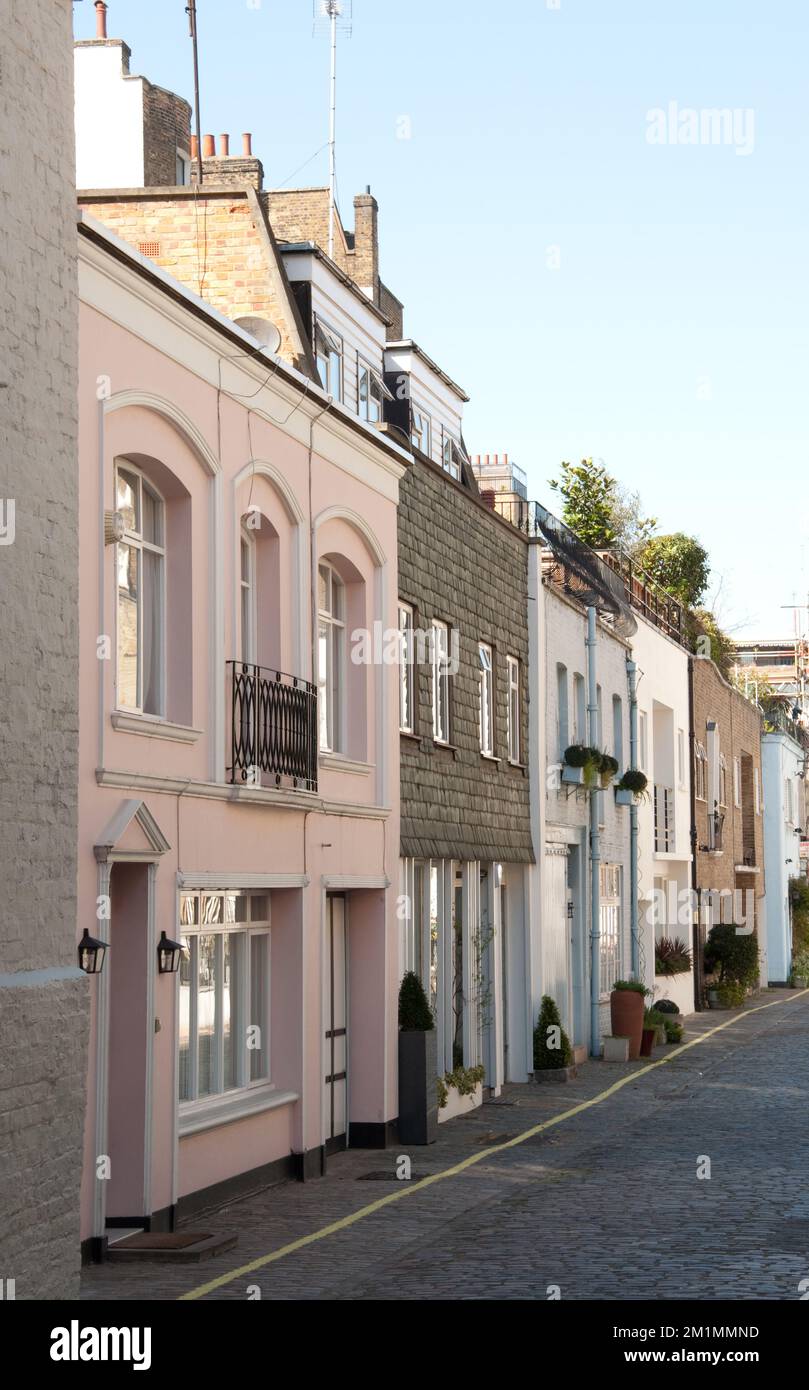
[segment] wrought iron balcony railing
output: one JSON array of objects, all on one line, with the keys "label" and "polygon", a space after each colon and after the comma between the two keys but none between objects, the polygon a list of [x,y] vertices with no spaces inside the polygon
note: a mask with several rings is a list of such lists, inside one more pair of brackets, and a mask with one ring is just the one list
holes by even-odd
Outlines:
[{"label": "wrought iron balcony railing", "polygon": [[655,851],[673,853],[675,849],[675,805],[673,789],[656,783],[654,789],[654,817]]},{"label": "wrought iron balcony railing", "polygon": [[318,739],[316,686],[300,678],[248,663],[229,661],[227,665],[231,689],[231,763],[228,771],[230,783],[287,785],[297,789],[317,791]]}]

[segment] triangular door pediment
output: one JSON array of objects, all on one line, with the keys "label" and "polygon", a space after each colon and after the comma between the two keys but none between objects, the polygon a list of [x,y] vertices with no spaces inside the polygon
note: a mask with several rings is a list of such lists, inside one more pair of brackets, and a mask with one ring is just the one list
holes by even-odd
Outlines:
[{"label": "triangular door pediment", "polygon": [[152,813],[142,800],[135,798],[123,801],[94,846],[95,857],[100,863],[109,859],[138,861],[152,860],[164,854],[171,847]]}]

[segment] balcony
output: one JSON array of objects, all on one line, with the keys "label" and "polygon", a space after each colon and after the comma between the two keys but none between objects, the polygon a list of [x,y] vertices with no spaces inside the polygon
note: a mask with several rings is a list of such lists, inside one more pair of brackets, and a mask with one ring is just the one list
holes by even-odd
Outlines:
[{"label": "balcony", "polygon": [[318,732],[316,687],[301,678],[251,664],[229,661],[227,667],[231,693],[230,710],[231,723],[229,781],[234,784],[283,786],[310,791],[317,791]]},{"label": "balcony", "polygon": [[655,852],[675,853],[675,805],[673,788],[654,784],[654,836]]}]

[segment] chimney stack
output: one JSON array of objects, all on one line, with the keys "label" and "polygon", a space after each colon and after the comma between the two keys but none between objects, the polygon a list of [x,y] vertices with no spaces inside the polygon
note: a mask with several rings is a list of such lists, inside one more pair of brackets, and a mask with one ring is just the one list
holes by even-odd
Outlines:
[{"label": "chimney stack", "polygon": [[213,134],[205,134],[203,137],[203,158],[210,158],[215,157],[215,140]]},{"label": "chimney stack", "polygon": [[252,133],[245,133],[242,135],[243,147],[243,157],[252,157]]},{"label": "chimney stack", "polygon": [[96,22],[96,39],[107,40],[107,5],[104,0],[95,0]]},{"label": "chimney stack", "polygon": [[220,157],[228,157],[230,152],[229,149],[229,134],[220,134],[219,140],[220,142],[220,146],[219,151]]}]

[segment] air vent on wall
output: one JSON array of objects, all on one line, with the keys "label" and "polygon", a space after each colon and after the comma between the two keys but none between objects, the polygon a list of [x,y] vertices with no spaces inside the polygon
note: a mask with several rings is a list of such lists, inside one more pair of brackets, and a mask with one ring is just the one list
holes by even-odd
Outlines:
[{"label": "air vent on wall", "polygon": [[160,243],[156,241],[146,241],[138,243],[138,249],[141,255],[151,259],[157,258],[160,254]]}]

